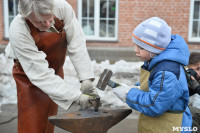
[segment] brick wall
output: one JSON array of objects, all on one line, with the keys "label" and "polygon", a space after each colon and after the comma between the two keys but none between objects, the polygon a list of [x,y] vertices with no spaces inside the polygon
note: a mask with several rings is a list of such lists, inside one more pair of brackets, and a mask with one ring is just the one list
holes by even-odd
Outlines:
[{"label": "brick wall", "polygon": [[[190,1],[188,0],[119,0],[119,7],[118,36],[118,41],[116,42],[108,42],[88,41],[87,44],[89,46],[95,46],[122,47],[126,47],[133,46],[133,44],[131,40],[131,33],[136,26],[141,22],[146,19],[150,17],[157,16],[167,21],[167,22],[172,28],[172,33],[175,34],[179,34],[184,37],[184,38],[187,42],[188,38],[188,33],[189,19],[190,5]],[[3,13],[2,8],[0,8],[0,44],[4,43],[3,38]],[[77,1],[75,0],[67,0],[72,6],[74,8],[76,15],[77,13]],[[197,43],[193,44],[188,42],[190,50],[191,49],[200,49],[200,42],[198,45]],[[3,7],[2,4],[2,0],[0,2],[0,7]]]},{"label": "brick wall", "polygon": [[[138,24],[144,20],[151,17],[156,16],[157,16],[167,21],[167,22],[172,28],[172,33],[175,34],[179,34],[184,37],[184,38],[187,42],[188,38],[189,17],[190,7],[190,1],[188,0],[120,0],[119,3],[119,17],[118,42],[114,43],[92,42],[88,42],[89,47],[90,46],[103,46],[101,45],[108,46],[120,47],[127,46],[132,46],[133,44],[131,40],[131,33]],[[188,43],[190,48],[193,49],[200,49],[200,45],[196,45]]]}]

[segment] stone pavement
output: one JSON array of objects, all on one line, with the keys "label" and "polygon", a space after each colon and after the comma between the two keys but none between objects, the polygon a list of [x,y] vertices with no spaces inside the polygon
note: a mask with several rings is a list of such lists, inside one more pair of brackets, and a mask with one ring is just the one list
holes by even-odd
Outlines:
[{"label": "stone pavement", "polygon": [[[5,104],[7,105],[2,105],[1,110],[3,111],[0,114],[0,133],[17,133],[17,105],[15,104]],[[126,118],[120,122],[116,125],[109,129],[108,133],[137,133],[137,123],[139,112],[133,110],[132,114],[131,114]],[[55,132],[53,133],[71,133],[57,127],[55,127]],[[63,109],[59,108],[58,114],[62,114],[66,112]]]}]

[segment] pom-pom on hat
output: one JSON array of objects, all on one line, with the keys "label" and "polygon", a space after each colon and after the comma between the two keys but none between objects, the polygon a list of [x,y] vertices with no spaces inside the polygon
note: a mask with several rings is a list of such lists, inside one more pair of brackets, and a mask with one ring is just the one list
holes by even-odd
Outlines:
[{"label": "pom-pom on hat", "polygon": [[160,54],[169,44],[171,40],[171,28],[165,21],[160,18],[156,17],[152,17],[144,21],[138,25],[135,29],[132,34],[132,39],[135,44],[151,52],[156,54]]}]

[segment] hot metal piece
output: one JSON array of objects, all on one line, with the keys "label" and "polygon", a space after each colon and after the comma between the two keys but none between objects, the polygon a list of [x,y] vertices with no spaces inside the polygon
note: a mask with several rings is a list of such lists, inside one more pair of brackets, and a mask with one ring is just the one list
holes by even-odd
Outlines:
[{"label": "hot metal piece", "polygon": [[99,110],[98,112],[94,112],[94,110],[92,110],[86,109],[88,110],[84,110],[75,112],[68,113],[61,115],[49,117],[49,121],[53,124],[65,130],[75,133],[106,133],[108,130],[110,128],[128,116],[132,111],[131,109],[127,109],[111,110]]}]

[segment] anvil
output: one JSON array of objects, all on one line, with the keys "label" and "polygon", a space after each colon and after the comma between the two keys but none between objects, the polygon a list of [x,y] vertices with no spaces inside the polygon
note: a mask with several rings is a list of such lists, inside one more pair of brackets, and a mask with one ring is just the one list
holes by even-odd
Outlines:
[{"label": "anvil", "polygon": [[76,111],[77,112],[66,113],[61,115],[53,116],[49,117],[49,121],[53,124],[67,131],[74,133],[107,133],[108,129],[115,125],[122,120],[128,116],[132,111],[131,109],[125,109],[109,110],[105,110],[101,109],[97,112],[94,112],[94,110],[86,109],[88,110]]}]

